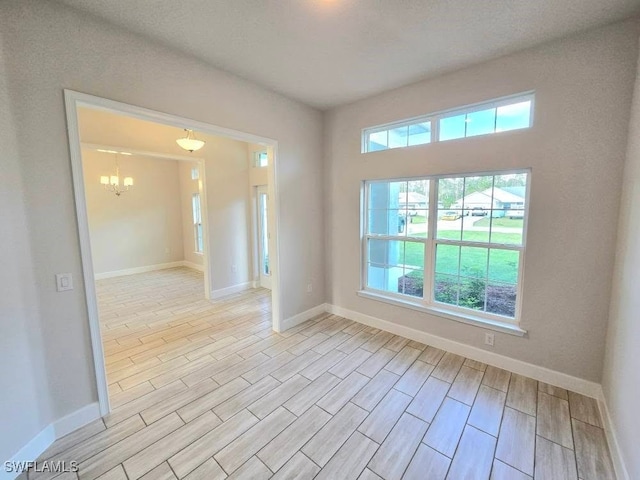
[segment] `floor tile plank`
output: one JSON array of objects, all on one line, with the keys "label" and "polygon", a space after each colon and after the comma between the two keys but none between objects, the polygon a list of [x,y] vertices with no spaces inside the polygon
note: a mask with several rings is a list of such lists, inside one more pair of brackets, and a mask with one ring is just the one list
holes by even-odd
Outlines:
[{"label": "floor tile plank", "polygon": [[600,417],[598,405],[596,400],[573,392],[568,393],[571,417],[582,422],[598,427],[602,428],[602,423]]},{"label": "floor tile plank", "polygon": [[534,472],[535,435],[536,425],[536,418],[519,411],[508,407],[504,410],[504,415],[498,439],[498,444],[496,452],[496,458],[509,465],[531,476]]},{"label": "floor tile plank", "polygon": [[356,431],[338,451],[316,477],[317,480],[353,480],[357,479],[380,445]]},{"label": "floor tile plank", "polygon": [[313,406],[284,430],[257,453],[257,457],[274,472],[279,470],[283,465],[333,417],[318,407]]},{"label": "floor tile plank", "polygon": [[401,416],[411,401],[411,397],[393,389],[392,389],[376,407],[358,429],[361,432],[378,443],[382,443],[397,421]]},{"label": "floor tile plank", "polygon": [[427,363],[417,360],[403,375],[394,388],[410,396],[415,396],[435,367]]},{"label": "floor tile plank", "polygon": [[423,386],[416,395],[407,409],[407,412],[429,423],[431,422],[445,397],[450,387],[449,383],[443,381],[433,377],[429,377]]},{"label": "floor tile plank", "polygon": [[318,465],[324,466],[341,446],[354,432],[367,416],[367,412],[354,404],[348,403],[300,450]]},{"label": "floor tile plank", "polygon": [[539,391],[538,396],[537,427],[537,434],[547,439],[570,449],[574,449],[568,401],[562,399]]},{"label": "floor tile plank", "polygon": [[483,376],[483,372],[473,368],[463,365],[455,379],[448,393],[448,396],[454,399],[471,406],[474,402],[475,398]]},{"label": "floor tile plank", "polygon": [[216,462],[208,462],[206,461],[245,432],[258,423],[258,419],[246,410],[242,411],[227,421],[226,421],[168,459],[168,463],[181,479],[205,462],[208,463],[196,476],[203,474],[202,472],[216,471],[220,468]]},{"label": "floor tile plank", "polygon": [[603,429],[578,420],[574,418],[572,422],[575,445],[575,451],[577,463],[578,477],[583,480],[589,480],[593,479],[604,480],[611,480],[615,479],[615,475],[605,436]]},{"label": "floor tile plank", "polygon": [[507,406],[529,415],[534,416],[536,415],[537,407],[537,383],[535,380],[516,374],[512,374],[507,395],[506,404]]},{"label": "floor tile plank", "polygon": [[444,480],[449,469],[451,460],[445,456],[441,454],[424,444],[421,444],[416,452],[403,477],[403,480]]},{"label": "floor tile plank", "polygon": [[375,454],[369,463],[368,468],[382,477],[386,480],[400,480],[405,470],[409,464],[422,438],[427,430],[428,424],[406,413],[404,413]]},{"label": "floor tile plank", "polygon": [[272,478],[272,480],[312,480],[320,470],[320,468],[301,452],[297,452]]},{"label": "floor tile plank", "polygon": [[386,370],[382,370],[372,379],[351,400],[353,403],[368,411],[372,411],[379,402],[394,385],[399,380],[399,376]]},{"label": "floor tile plank", "polygon": [[229,474],[236,470],[294,421],[296,417],[281,406],[269,415],[233,441],[214,456],[214,458],[223,469]]},{"label": "floor tile plank", "polygon": [[535,480],[577,480],[576,459],[575,454],[573,450],[569,449],[538,436],[536,442],[535,476]]},{"label": "floor tile plank", "polygon": [[470,411],[470,407],[462,402],[447,397],[444,401],[428,430],[424,438],[423,442],[435,450],[450,458],[452,458],[456,450],[460,438],[464,429]]},{"label": "floor tile plank", "polygon": [[506,393],[484,385],[481,385],[477,396],[468,420],[469,424],[493,436],[497,437],[499,432],[501,422],[506,398]]},{"label": "floor tile plank", "polygon": [[446,480],[485,480],[489,477],[492,466],[496,442],[495,438],[471,426],[467,426],[464,431],[457,450],[452,461]]}]

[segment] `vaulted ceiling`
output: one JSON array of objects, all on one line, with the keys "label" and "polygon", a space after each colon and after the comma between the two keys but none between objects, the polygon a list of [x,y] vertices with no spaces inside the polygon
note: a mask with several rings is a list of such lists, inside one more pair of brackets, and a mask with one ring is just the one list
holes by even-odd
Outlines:
[{"label": "vaulted ceiling", "polygon": [[438,74],[519,50],[591,27],[629,17],[640,11],[640,0],[181,0],[60,0],[65,3],[179,51],[185,52],[215,66],[313,106],[325,109]]}]

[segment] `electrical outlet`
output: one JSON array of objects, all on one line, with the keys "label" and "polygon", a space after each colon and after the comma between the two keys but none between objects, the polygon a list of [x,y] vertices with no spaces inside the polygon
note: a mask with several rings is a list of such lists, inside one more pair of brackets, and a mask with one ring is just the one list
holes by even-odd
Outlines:
[{"label": "electrical outlet", "polygon": [[494,346],[494,335],[495,334],[486,332],[485,334],[485,338],[484,343],[489,346]]},{"label": "electrical outlet", "polygon": [[312,283],[309,283],[307,286],[307,292],[310,293],[312,292]]},{"label": "electrical outlet", "polygon": [[71,273],[59,273],[55,275],[56,279],[56,288],[58,292],[73,290],[73,282]]}]

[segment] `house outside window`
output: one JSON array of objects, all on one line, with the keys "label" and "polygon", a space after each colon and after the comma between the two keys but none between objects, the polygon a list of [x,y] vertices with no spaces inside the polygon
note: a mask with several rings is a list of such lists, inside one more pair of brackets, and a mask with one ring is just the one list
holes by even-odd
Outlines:
[{"label": "house outside window", "polygon": [[518,324],[522,292],[522,273],[525,248],[529,170],[492,173],[426,177],[397,180],[379,180],[365,182],[363,217],[363,292],[375,293],[379,297],[440,310],[457,315],[514,324]]}]

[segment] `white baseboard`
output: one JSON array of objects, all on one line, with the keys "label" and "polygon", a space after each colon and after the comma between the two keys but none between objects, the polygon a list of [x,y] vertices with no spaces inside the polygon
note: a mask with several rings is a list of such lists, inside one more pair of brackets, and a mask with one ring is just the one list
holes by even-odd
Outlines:
[{"label": "white baseboard", "polygon": [[149,272],[154,271],[185,266],[185,261],[179,261],[145,266],[119,270],[115,271],[106,272],[95,274],[95,279],[98,280],[117,277],[136,274]]},{"label": "white baseboard", "polygon": [[321,304],[288,318],[281,321],[281,331],[285,331],[306,321],[318,315],[329,311],[327,304]]},{"label": "white baseboard", "polygon": [[182,266],[196,270],[202,272],[204,272],[204,268],[203,265],[201,265],[191,262],[185,260],[185,261],[182,262]]},{"label": "white baseboard", "polygon": [[479,348],[464,344],[385,320],[333,305],[327,305],[327,311],[334,314],[423,343],[484,363],[491,365],[556,386],[597,399],[602,401],[602,390],[599,384],[563,373],[491,352]]},{"label": "white baseboard", "polygon": [[84,407],[52,423],[56,439],[60,438],[93,421],[101,417],[99,403],[95,402]]},{"label": "white baseboard", "polygon": [[624,459],[618,441],[616,430],[611,418],[603,393],[602,392],[600,401],[598,403],[601,417],[604,424],[603,426],[616,475],[618,480],[630,480],[630,477],[625,465]]},{"label": "white baseboard", "polygon": [[[33,462],[43,453],[58,439],[82,427],[91,422],[100,418],[100,411],[98,401],[84,407],[50,424],[46,427],[7,461],[11,464],[22,462]],[[0,480],[13,480],[18,477],[20,472],[7,472],[4,461],[0,469]]]},{"label": "white baseboard", "polygon": [[253,282],[246,282],[219,289],[210,291],[210,299],[217,299],[226,296],[241,292],[248,289],[252,288]]}]

